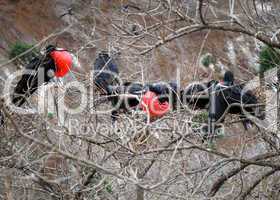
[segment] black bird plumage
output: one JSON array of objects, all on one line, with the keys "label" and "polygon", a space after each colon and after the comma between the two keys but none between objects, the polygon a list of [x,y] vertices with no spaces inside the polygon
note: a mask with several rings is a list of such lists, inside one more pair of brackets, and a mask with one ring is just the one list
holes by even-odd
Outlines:
[{"label": "black bird plumage", "polygon": [[109,93],[109,89],[108,86],[118,84],[118,82],[117,77],[119,73],[117,64],[116,64],[114,59],[111,57],[110,57],[108,53],[104,51],[101,51],[96,59],[94,63],[94,80],[97,87],[101,90],[103,91],[101,92],[107,94]]},{"label": "black bird plumage", "polygon": [[55,71],[55,64],[52,58],[48,55],[44,55],[44,56],[37,57],[35,58],[26,66],[25,71],[18,82],[14,90],[14,93],[12,99],[12,103],[16,105],[17,106],[21,106],[26,102],[27,98],[33,94],[40,86],[48,82],[53,78],[51,75],[50,71],[51,69],[54,73]]}]

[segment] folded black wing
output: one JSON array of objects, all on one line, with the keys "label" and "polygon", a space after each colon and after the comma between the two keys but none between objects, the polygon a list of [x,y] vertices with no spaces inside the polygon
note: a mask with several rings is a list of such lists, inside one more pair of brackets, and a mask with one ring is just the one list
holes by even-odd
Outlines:
[{"label": "folded black wing", "polygon": [[51,70],[55,70],[55,66],[53,60],[49,58],[41,58],[37,57],[32,60],[26,67],[26,69],[21,78],[17,84],[14,90],[14,95],[13,93],[12,101],[15,105],[20,106],[25,103],[27,98],[33,94],[37,89],[38,87],[47,82],[49,82],[52,77],[48,77],[48,71]]}]

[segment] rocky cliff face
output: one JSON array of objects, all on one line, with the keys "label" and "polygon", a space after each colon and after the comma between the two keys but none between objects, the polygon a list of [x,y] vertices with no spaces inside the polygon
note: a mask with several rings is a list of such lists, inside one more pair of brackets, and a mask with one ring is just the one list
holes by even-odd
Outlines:
[{"label": "rocky cliff face", "polygon": [[[155,80],[160,79],[164,80],[177,79],[176,73],[180,71],[182,83],[185,84],[194,78],[193,74],[197,75],[196,79],[202,79],[211,76],[211,70],[201,68],[199,62],[201,55],[209,52],[217,58],[219,67],[223,70],[227,68],[233,69],[239,78],[244,79],[251,78],[252,67],[255,63],[254,59],[256,54],[255,43],[237,34],[228,34],[213,32],[206,33],[206,32],[192,34],[178,39],[170,43],[164,47],[159,48],[153,52],[153,56],[144,61],[141,57],[130,55],[135,52],[128,45],[132,38],[123,39],[119,44],[115,37],[116,27],[120,27],[122,31],[130,31],[131,25],[136,22],[141,25],[144,23],[153,24],[157,20],[147,17],[145,21],[136,15],[128,15],[123,12],[123,6],[127,3],[124,1],[113,1],[109,0],[101,1],[84,1],[50,0],[42,1],[28,0],[24,1],[18,0],[2,0],[0,3],[0,46],[1,64],[8,59],[8,52],[11,45],[17,41],[22,41],[34,44],[42,40],[51,34],[63,30],[71,24],[73,25],[62,33],[50,38],[46,43],[58,43],[58,45],[69,49],[75,52],[79,57],[83,67],[88,70],[93,62],[97,51],[104,48],[109,49],[117,48],[122,54],[120,57],[121,70],[125,76],[133,74],[144,69],[146,80]],[[129,2],[143,8],[146,6],[146,2]],[[166,31],[159,31],[159,34],[167,34]],[[12,66],[3,66],[11,71]],[[130,8],[132,12],[138,12],[134,8]],[[248,41],[245,46],[244,41]]]},{"label": "rocky cliff face", "polygon": [[1,17],[0,23],[1,27],[0,36],[1,34],[0,46],[1,50],[8,50],[10,45],[17,40],[21,40],[30,43],[34,43],[40,40],[62,25],[61,21],[58,18],[55,13],[55,1],[50,0],[44,1],[35,1],[31,0],[25,1],[20,1],[4,0],[0,2],[0,9]]}]

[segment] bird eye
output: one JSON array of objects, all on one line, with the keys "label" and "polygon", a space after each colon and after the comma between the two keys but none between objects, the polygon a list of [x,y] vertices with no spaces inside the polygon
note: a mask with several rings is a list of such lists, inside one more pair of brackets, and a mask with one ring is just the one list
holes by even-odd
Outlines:
[{"label": "bird eye", "polygon": [[49,78],[53,78],[55,75],[55,74],[54,70],[50,69],[47,71],[47,75]]}]

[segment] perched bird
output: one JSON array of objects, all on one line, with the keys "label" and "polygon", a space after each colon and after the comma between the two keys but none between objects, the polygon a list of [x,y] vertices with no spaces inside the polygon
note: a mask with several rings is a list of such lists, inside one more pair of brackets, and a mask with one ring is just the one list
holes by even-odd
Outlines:
[{"label": "perched bird", "polygon": [[111,57],[109,55],[106,51],[101,51],[96,59],[94,63],[94,81],[99,90],[101,90],[103,94],[109,94],[110,92],[109,86],[116,84],[118,84],[118,79],[119,70],[117,64],[116,64],[114,59]]},{"label": "perched bird", "polygon": [[72,66],[73,62],[73,58],[71,54],[67,50],[58,48],[50,44],[46,49],[45,54],[34,58],[25,68],[25,71],[22,75],[14,90],[14,93],[12,99],[12,103],[18,106],[22,106],[26,102],[27,98],[33,94],[38,88],[40,86],[49,82],[52,78],[57,77],[64,77],[70,70]]}]

